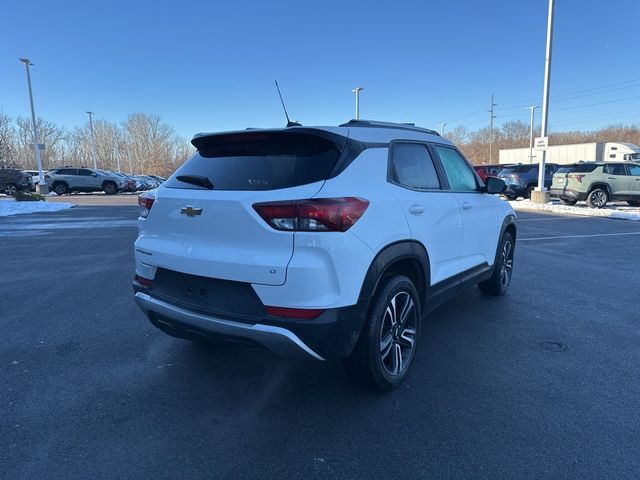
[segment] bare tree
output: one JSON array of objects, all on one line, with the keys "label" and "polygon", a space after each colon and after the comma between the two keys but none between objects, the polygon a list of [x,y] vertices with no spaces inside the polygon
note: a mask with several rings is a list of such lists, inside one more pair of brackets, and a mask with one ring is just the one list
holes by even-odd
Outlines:
[{"label": "bare tree", "polygon": [[[49,168],[61,164],[64,160],[64,150],[63,145],[67,136],[66,130],[52,122],[38,118],[37,123],[39,141],[46,147],[42,156],[43,168]],[[32,123],[30,119],[26,117],[16,117],[17,131],[18,155],[18,163],[24,168],[35,168],[35,163],[33,151],[34,145],[34,140]]]},{"label": "bare tree", "polygon": [[16,147],[16,133],[10,117],[0,112],[0,168],[18,167]]}]

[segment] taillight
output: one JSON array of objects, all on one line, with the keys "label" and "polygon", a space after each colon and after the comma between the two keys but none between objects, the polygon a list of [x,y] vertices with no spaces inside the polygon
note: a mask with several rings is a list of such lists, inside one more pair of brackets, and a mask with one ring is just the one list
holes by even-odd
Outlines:
[{"label": "taillight", "polygon": [[259,203],[252,205],[256,212],[274,229],[288,231],[338,231],[343,232],[348,230],[363,215],[369,204],[368,200],[352,197],[342,197],[338,198],[326,198]]},{"label": "taillight", "polygon": [[573,179],[574,178],[580,183],[582,183],[582,179],[586,176],[584,175],[573,175]]},{"label": "taillight", "polygon": [[321,309],[306,309],[288,308],[282,307],[266,306],[265,309],[267,314],[280,317],[303,319],[314,319],[321,315],[325,311]]},{"label": "taillight", "polygon": [[142,218],[147,218],[155,200],[155,196],[147,192],[142,194],[138,198],[138,203],[140,211],[139,215]]}]

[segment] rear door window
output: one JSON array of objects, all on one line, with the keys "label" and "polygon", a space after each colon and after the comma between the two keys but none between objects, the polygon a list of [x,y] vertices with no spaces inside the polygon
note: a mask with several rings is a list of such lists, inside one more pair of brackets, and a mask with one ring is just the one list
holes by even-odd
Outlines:
[{"label": "rear door window", "polygon": [[308,184],[327,179],[341,154],[346,138],[337,136],[333,139],[307,133],[293,132],[245,132],[208,137],[198,140],[198,152],[172,175],[165,185],[170,188],[198,189],[203,187],[178,180],[179,176],[190,176],[205,177],[212,183],[215,190],[231,190],[242,191],[283,189]]},{"label": "rear door window", "polygon": [[640,176],[640,165],[632,165],[628,167],[629,170],[629,174],[633,176]]},{"label": "rear door window", "polygon": [[626,169],[625,171],[625,166],[620,164],[610,164],[605,166],[605,172],[606,174],[622,176],[627,174]]},{"label": "rear door window", "polygon": [[413,189],[426,190],[440,189],[441,186],[433,160],[426,145],[425,144],[397,142],[392,144],[391,157],[391,178],[393,182],[399,185]]}]

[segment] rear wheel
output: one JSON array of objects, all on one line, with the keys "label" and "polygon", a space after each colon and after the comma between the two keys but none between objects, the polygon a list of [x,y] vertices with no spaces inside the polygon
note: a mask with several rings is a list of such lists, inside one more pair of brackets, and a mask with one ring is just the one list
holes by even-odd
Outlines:
[{"label": "rear wheel", "polygon": [[587,197],[587,203],[589,207],[594,208],[600,208],[604,207],[607,203],[609,199],[608,192],[603,188],[596,188],[591,191]]},{"label": "rear wheel", "polygon": [[17,186],[16,185],[12,183],[9,183],[5,185],[5,193],[12,196],[16,194],[17,190]]},{"label": "rear wheel", "polygon": [[530,186],[526,188],[524,198],[527,199],[531,199],[532,193],[533,192],[535,187],[534,186]]},{"label": "rear wheel", "polygon": [[111,195],[117,193],[117,186],[115,183],[111,182],[105,182],[103,185],[103,190],[106,194]]},{"label": "rear wheel", "polygon": [[495,262],[493,274],[489,279],[478,284],[478,288],[485,294],[496,296],[501,296],[506,293],[511,283],[513,268],[515,244],[515,239],[511,233],[505,232],[502,238]]},{"label": "rear wheel", "polygon": [[418,294],[414,285],[406,276],[397,275],[387,279],[374,297],[370,310],[357,343],[351,356],[344,361],[349,372],[378,390],[390,390],[402,382],[406,376],[413,361],[420,333],[421,308]]},{"label": "rear wheel", "polygon": [[61,182],[58,182],[53,184],[53,191],[58,195],[63,195],[67,193],[68,192],[68,188],[66,184]]},{"label": "rear wheel", "polygon": [[560,202],[564,205],[571,206],[575,205],[577,202],[577,200],[573,200],[560,198]]},{"label": "rear wheel", "polygon": [[627,201],[628,204],[633,207],[640,207],[640,200],[631,200]]}]

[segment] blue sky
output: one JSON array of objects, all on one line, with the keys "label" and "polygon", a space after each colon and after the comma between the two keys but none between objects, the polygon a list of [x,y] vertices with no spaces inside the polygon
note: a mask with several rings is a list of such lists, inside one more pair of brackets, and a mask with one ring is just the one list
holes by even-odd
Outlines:
[{"label": "blue sky", "polygon": [[[27,56],[33,61],[32,75],[37,114],[68,127],[86,122],[85,110],[94,110],[96,117],[118,122],[134,111],[158,114],[187,138],[196,132],[283,125],[283,116],[272,80],[279,80],[291,117],[305,124],[337,124],[354,117],[353,87],[364,86],[361,98],[361,118],[407,121],[434,128],[444,120],[448,129],[463,124],[474,130],[487,125],[490,94],[495,93],[497,124],[519,118],[528,122],[527,104],[539,103],[542,92],[547,6],[546,0],[350,1],[123,1],[97,2],[69,0],[58,1],[0,0],[3,27],[0,33],[0,108],[11,116],[29,114],[24,68],[17,58]],[[550,126],[551,130],[589,129],[616,122],[640,123],[640,37],[637,26],[640,15],[639,0],[557,0],[551,94]]]}]

